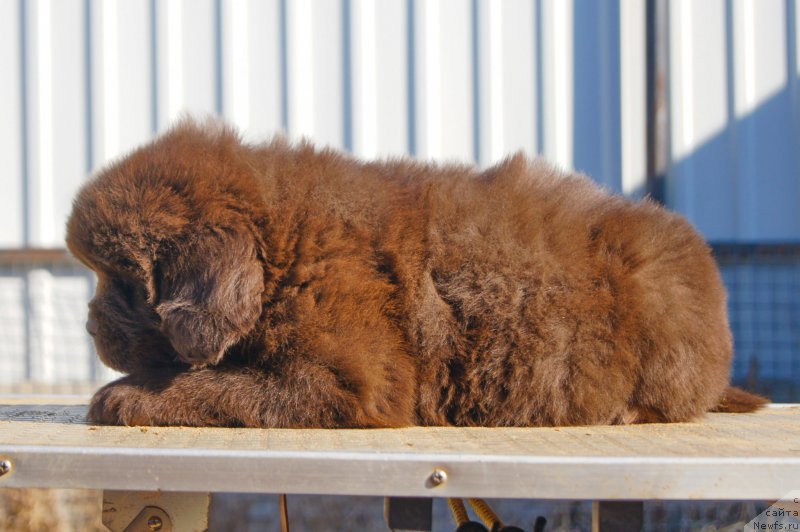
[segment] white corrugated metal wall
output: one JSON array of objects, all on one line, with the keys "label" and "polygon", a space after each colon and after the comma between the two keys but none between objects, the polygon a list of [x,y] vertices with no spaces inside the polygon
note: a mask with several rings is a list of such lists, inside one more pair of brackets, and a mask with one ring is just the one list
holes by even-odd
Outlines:
[{"label": "white corrugated metal wall", "polygon": [[[425,158],[471,160],[486,165],[519,148],[588,173],[612,189],[639,196],[645,189],[646,152],[645,95],[645,1],[537,0],[0,0],[0,158],[0,248],[63,247],[63,229],[72,195],[89,172],[167,127],[182,112],[222,114],[241,127],[249,139],[260,139],[282,130],[369,157],[410,153]],[[797,238],[800,234],[798,170],[798,15],[794,0],[688,0],[669,2],[671,163],[667,186],[669,204],[688,215],[712,239]],[[37,264],[0,267],[0,381],[104,378],[110,375],[98,369],[82,327],[86,300],[92,289],[91,278],[72,267]]]},{"label": "white corrugated metal wall", "polygon": [[791,0],[680,0],[670,2],[670,76],[672,169],[667,189],[668,205],[689,216],[710,240],[756,241],[773,240],[798,240],[800,233],[800,117],[798,14],[796,2]]}]

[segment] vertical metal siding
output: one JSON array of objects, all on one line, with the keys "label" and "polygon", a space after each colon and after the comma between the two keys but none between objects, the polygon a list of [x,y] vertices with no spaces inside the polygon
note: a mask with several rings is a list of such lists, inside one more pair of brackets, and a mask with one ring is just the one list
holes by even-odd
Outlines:
[{"label": "vertical metal siding", "polygon": [[[249,0],[1,1],[0,64],[12,82],[3,84],[0,102],[5,119],[0,129],[4,163],[1,245],[60,246],[70,198],[87,173],[165,128],[183,112],[223,114],[244,129],[249,139],[263,138],[281,129],[369,157],[410,153],[424,157],[471,160],[487,165],[516,150],[542,154],[562,166],[585,171],[612,189],[641,194],[644,174],[643,6],[639,3],[577,0],[444,0],[439,2],[347,0]],[[669,204],[689,216],[711,240],[795,239],[800,233],[798,170],[798,14],[794,0],[711,0],[704,2],[679,1],[670,4],[671,171],[668,181]]]},{"label": "vertical metal siding", "polygon": [[[475,161],[487,165],[520,148],[532,155],[541,153],[564,167],[578,167],[614,189],[643,177],[643,169],[633,154],[643,146],[630,145],[631,163],[623,165],[623,139],[643,138],[643,84],[635,80],[643,69],[643,57],[630,49],[643,49],[643,8],[616,1],[597,3],[586,0],[448,0],[432,1],[410,0],[195,0],[36,0],[24,1],[2,0],[0,63],[12,82],[3,85],[0,101],[6,119],[1,127],[3,160],[9,162],[1,179],[4,189],[0,243],[6,247],[62,245],[63,227],[72,195],[88,173],[168,127],[182,113],[224,115],[255,140],[285,129],[294,139],[303,136],[368,157],[413,153],[421,157]],[[622,93],[637,106],[621,106]]]},{"label": "vertical metal siding", "polygon": [[541,67],[542,115],[540,119],[542,123],[541,153],[555,164],[571,168],[573,160],[573,71],[573,45],[572,32],[573,6],[572,0],[541,0],[541,19],[539,27],[541,34]]},{"label": "vertical metal siding", "polygon": [[71,0],[63,2],[32,1],[21,4],[28,27],[23,29],[27,56],[22,59],[26,64],[27,107],[24,111],[26,123],[27,169],[26,183],[28,194],[25,200],[28,213],[26,234],[29,244],[51,246],[63,239],[63,223],[69,203],[63,200],[74,192],[87,170],[85,91],[85,23],[81,3]]},{"label": "vertical metal siding", "polygon": [[642,197],[646,193],[647,147],[645,108],[647,104],[646,91],[646,2],[621,2],[619,7],[620,11],[620,35],[619,40],[620,62],[620,86],[619,91],[620,113],[620,173],[619,180],[621,192],[631,197]]},{"label": "vertical metal siding", "polygon": [[[621,191],[621,148],[620,121],[621,113],[619,23],[619,5],[611,5],[588,0],[577,3],[574,16],[574,80],[573,125],[574,131],[595,138],[595,142],[576,142],[573,151],[573,166],[592,175],[596,175],[603,179],[602,183],[613,190]],[[598,62],[594,50],[599,51],[599,57],[614,57],[613,61]],[[584,87],[593,87],[585,91]]]},{"label": "vertical metal siding", "polygon": [[157,125],[154,113],[154,85],[155,81],[153,57],[154,36],[150,38],[152,17],[148,0],[113,2],[92,0],[89,11],[90,37],[89,59],[91,64],[90,71],[90,133],[91,159],[89,165],[93,168],[130,149],[151,135]]},{"label": "vertical metal siding", "polygon": [[221,13],[222,19],[221,34],[229,37],[222,39],[221,61],[222,65],[221,91],[223,113],[245,130],[250,140],[262,140],[284,127],[283,101],[284,101],[282,24],[282,4],[279,0],[253,1],[223,2]]},{"label": "vertical metal siding", "polygon": [[473,89],[476,93],[474,97],[474,121],[475,159],[483,165],[492,164],[513,152],[522,150],[532,154],[540,151],[540,133],[537,127],[541,111],[539,104],[541,96],[539,54],[541,40],[538,35],[540,11],[535,3],[523,1],[491,2],[476,2],[473,44],[475,48],[475,60]]},{"label": "vertical metal siding", "polygon": [[352,19],[350,23],[350,71],[351,75],[349,99],[352,116],[349,127],[351,134],[353,152],[367,158],[383,155],[397,155],[410,151],[410,124],[411,104],[409,89],[414,76],[409,76],[409,38],[411,34],[408,22],[410,3],[404,0],[391,0],[376,2],[369,0],[352,0],[350,11]]},{"label": "vertical metal siding", "polygon": [[[280,131],[372,157],[410,153],[427,158],[474,161],[486,166],[517,150],[543,155],[563,167],[584,171],[609,188],[640,196],[645,190],[645,10],[643,2],[572,0],[0,0],[0,69],[9,81],[0,85],[0,157],[5,167],[0,179],[0,247],[63,247],[63,228],[73,194],[88,173],[168,127],[182,113],[221,114],[239,126],[247,139],[260,140]],[[669,3],[671,161],[667,187],[670,206],[688,215],[710,240],[797,239],[800,235],[800,163],[799,20],[796,0],[680,0]],[[65,379],[98,374],[80,324],[92,281],[71,271],[32,266],[27,270],[0,270],[0,303],[7,311],[0,323],[0,379]]]},{"label": "vertical metal siding", "polygon": [[672,135],[672,170],[668,180],[669,204],[687,215],[709,239],[736,241],[774,240],[796,240],[800,235],[800,180],[798,176],[798,117],[796,50],[797,18],[788,16],[788,11],[797,9],[795,0],[711,0],[700,2],[682,1],[670,3]]},{"label": "vertical metal siding", "polygon": [[0,246],[7,247],[19,245],[24,241],[25,213],[25,181],[25,142],[23,114],[25,87],[24,65],[21,52],[23,47],[22,16],[21,3],[15,0],[0,0],[0,72],[5,73],[0,88],[0,114],[3,118],[0,122],[0,159],[4,168],[0,174],[0,188],[2,192],[0,204]]}]

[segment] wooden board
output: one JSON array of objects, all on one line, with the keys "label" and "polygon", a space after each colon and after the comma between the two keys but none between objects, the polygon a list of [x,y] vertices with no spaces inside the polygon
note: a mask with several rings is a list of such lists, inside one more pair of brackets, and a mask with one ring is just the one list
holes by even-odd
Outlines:
[{"label": "wooden board", "polygon": [[[12,461],[12,472],[0,478],[0,487],[80,487],[105,489],[350,494],[397,496],[466,496],[568,499],[777,499],[796,488],[800,473],[800,406],[774,406],[755,414],[711,414],[697,423],[555,428],[417,428],[378,430],[317,430],[130,427],[98,427],[84,422],[85,405],[62,399],[43,404],[5,397],[0,408],[0,458]],[[430,480],[434,469],[446,471],[447,480],[439,485]]]}]

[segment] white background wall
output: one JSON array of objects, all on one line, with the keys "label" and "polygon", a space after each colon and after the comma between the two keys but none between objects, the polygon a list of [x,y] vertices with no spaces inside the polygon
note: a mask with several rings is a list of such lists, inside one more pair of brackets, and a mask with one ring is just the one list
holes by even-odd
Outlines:
[{"label": "white background wall", "polygon": [[[280,130],[370,157],[410,153],[419,157],[475,161],[485,166],[518,149],[585,172],[613,190],[639,196],[645,188],[645,1],[631,0],[0,0],[0,162],[0,248],[63,247],[64,224],[74,192],[92,171],[163,130],[182,112],[222,114],[242,129],[248,139],[263,139]],[[670,168],[667,179],[667,200],[713,240],[797,240],[800,236],[800,114],[798,12],[795,0],[675,0],[669,2],[669,72],[665,81],[670,103]],[[51,381],[99,375],[81,325],[92,280],[87,275],[40,265],[0,269],[0,382],[28,378]]]}]

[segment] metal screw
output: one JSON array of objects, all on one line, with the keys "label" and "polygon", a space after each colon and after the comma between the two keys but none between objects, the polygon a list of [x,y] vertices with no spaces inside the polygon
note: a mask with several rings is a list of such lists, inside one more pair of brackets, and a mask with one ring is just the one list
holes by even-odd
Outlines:
[{"label": "metal screw", "polygon": [[163,525],[162,519],[157,516],[152,516],[147,520],[147,525],[150,530],[157,531],[161,529]]},{"label": "metal screw", "polygon": [[447,474],[444,470],[436,468],[430,476],[430,481],[432,485],[437,486],[442,484],[447,481]]},{"label": "metal screw", "polygon": [[10,472],[11,470],[11,462],[8,460],[0,460],[0,476],[2,476]]}]

